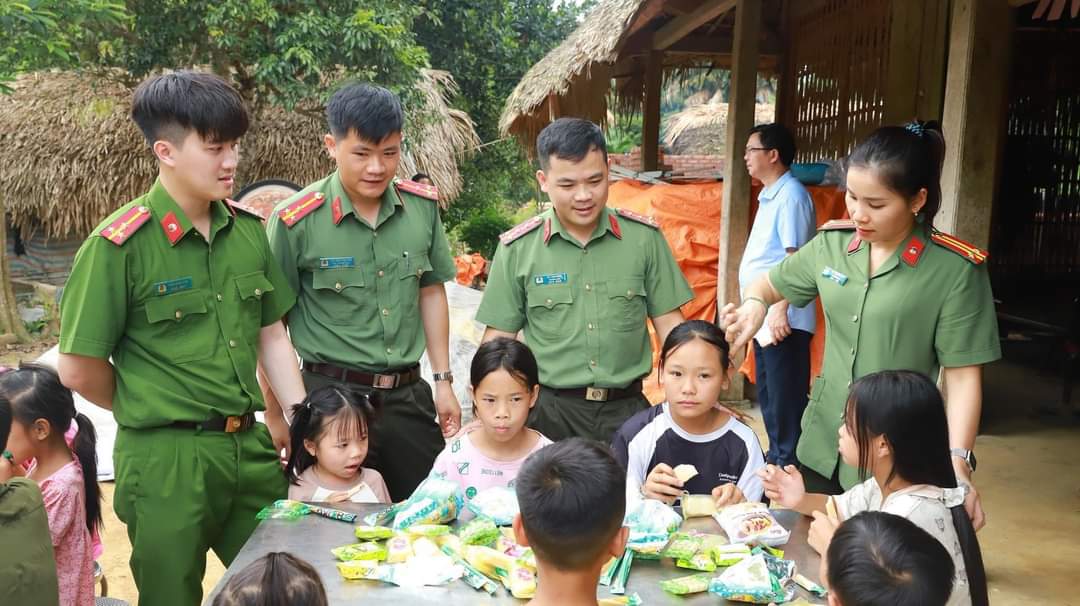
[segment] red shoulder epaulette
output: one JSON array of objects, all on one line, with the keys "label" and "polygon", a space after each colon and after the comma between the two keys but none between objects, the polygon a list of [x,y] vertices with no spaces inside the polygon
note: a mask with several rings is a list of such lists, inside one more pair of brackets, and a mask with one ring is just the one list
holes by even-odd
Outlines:
[{"label": "red shoulder epaulette", "polygon": [[403,191],[434,201],[438,201],[438,192],[435,186],[416,182],[409,180],[396,180],[395,187]]},{"label": "red shoulder epaulette", "polygon": [[649,216],[640,214],[623,208],[618,208],[614,210],[618,215],[639,223],[649,226],[653,228],[659,229],[659,224],[656,220]]},{"label": "red shoulder epaulette", "polygon": [[971,244],[944,232],[934,231],[931,235],[931,240],[937,244],[963,257],[972,263],[977,265],[984,263],[988,256],[987,252]]},{"label": "red shoulder epaulette", "polygon": [[534,216],[500,235],[500,241],[504,246],[509,244],[535,229],[543,223],[543,219],[539,216]]},{"label": "red shoulder epaulette", "polygon": [[126,240],[149,220],[151,213],[149,209],[145,206],[134,206],[125,212],[109,225],[100,232],[100,235],[114,244],[118,245],[123,245]]},{"label": "red shoulder epaulette", "polygon": [[225,202],[227,206],[233,213],[240,212],[256,218],[264,222],[268,217],[264,215],[263,211],[255,207],[226,198]]},{"label": "red shoulder epaulette", "polygon": [[325,202],[325,195],[319,191],[312,191],[296,200],[278,213],[281,220],[286,226],[290,228]]},{"label": "red shoulder epaulette", "polygon": [[853,220],[832,219],[819,226],[817,231],[848,230],[853,230],[856,226]]}]

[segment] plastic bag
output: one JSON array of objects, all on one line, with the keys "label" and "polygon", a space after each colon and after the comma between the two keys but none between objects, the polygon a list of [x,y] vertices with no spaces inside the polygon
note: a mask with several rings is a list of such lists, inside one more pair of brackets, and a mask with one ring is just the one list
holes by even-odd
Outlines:
[{"label": "plastic bag", "polygon": [[516,493],[512,488],[497,486],[482,490],[467,503],[467,509],[478,517],[485,517],[491,519],[498,526],[508,526],[512,524],[514,518],[519,512],[519,508]]},{"label": "plastic bag", "polygon": [[790,537],[790,533],[779,524],[769,511],[767,506],[758,502],[747,502],[726,507],[713,516],[723,529],[732,543],[759,543],[770,546],[784,545]]},{"label": "plastic bag", "polygon": [[708,591],[728,600],[761,604],[780,603],[787,600],[787,596],[777,579],[771,575],[763,556],[759,554],[737,563],[712,580]]},{"label": "plastic bag", "polygon": [[660,501],[651,499],[643,499],[630,504],[624,519],[623,525],[629,528],[627,547],[640,555],[657,557],[668,541],[672,533],[678,529],[684,519],[672,508]]},{"label": "plastic bag", "polygon": [[372,526],[389,524],[395,530],[400,531],[417,524],[443,524],[454,521],[464,505],[459,486],[454,482],[433,476],[429,476],[416,489],[408,499],[385,510],[364,517],[365,524]]}]

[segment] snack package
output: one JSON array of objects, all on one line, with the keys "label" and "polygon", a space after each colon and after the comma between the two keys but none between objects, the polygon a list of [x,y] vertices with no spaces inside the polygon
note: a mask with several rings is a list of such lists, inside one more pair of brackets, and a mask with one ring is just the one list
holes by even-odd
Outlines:
[{"label": "snack package", "polygon": [[800,573],[798,573],[793,576],[793,581],[798,585],[807,591],[819,598],[824,598],[828,592],[823,587]]},{"label": "snack package", "polygon": [[701,538],[692,534],[681,532],[677,532],[672,534],[669,542],[661,553],[661,557],[666,557],[676,559],[690,559],[694,554],[698,552],[701,546]]},{"label": "snack package", "polygon": [[520,599],[530,599],[535,595],[536,589],[536,573],[534,569],[529,567],[517,559],[511,566],[509,573],[509,589],[513,597]]},{"label": "snack package", "polygon": [[360,525],[355,528],[354,533],[357,539],[364,541],[367,540],[383,540],[388,539],[394,536],[392,529],[385,527]]},{"label": "snack package", "polygon": [[367,560],[378,561],[385,560],[387,556],[387,551],[386,547],[376,542],[365,542],[347,545],[331,549],[331,553],[338,559],[344,562],[360,560]]},{"label": "snack package", "polygon": [[494,521],[489,518],[483,517],[477,517],[470,521],[460,528],[458,536],[463,544],[470,545],[490,545],[500,538],[501,534]]},{"label": "snack package", "polygon": [[466,562],[460,553],[456,553],[444,545],[441,549],[445,554],[453,559],[463,570],[463,580],[470,586],[477,590],[483,590],[490,594],[494,594],[498,588],[497,583],[480,572]]},{"label": "snack package", "polygon": [[604,586],[609,586],[617,569],[621,558],[617,557],[613,557],[601,568],[601,575],[597,584]]},{"label": "snack package", "polygon": [[629,596],[624,595],[601,599],[598,599],[598,606],[642,606],[643,602],[638,594],[636,593]]},{"label": "snack package", "polygon": [[714,572],[717,567],[712,557],[706,552],[698,552],[688,559],[676,559],[676,567],[689,569],[704,572]]},{"label": "snack package", "polygon": [[762,556],[771,575],[783,585],[787,584],[795,576],[796,570],[796,565],[794,561],[786,560],[775,557],[767,553],[761,553]]},{"label": "snack package", "polygon": [[777,579],[770,574],[763,555],[758,554],[735,564],[710,582],[709,592],[728,600],[761,604],[780,603],[788,600]]},{"label": "snack package", "polygon": [[751,549],[745,544],[730,544],[726,545],[714,545],[707,551],[718,568],[731,566],[748,558],[751,556]]},{"label": "snack package", "polygon": [[685,595],[706,592],[708,590],[712,575],[704,573],[700,573],[679,578],[661,581],[660,584],[661,589],[668,593],[676,595]]},{"label": "snack package", "polygon": [[519,513],[519,509],[515,491],[511,488],[497,486],[482,490],[468,502],[467,506],[469,510],[478,517],[490,518],[498,526],[507,526],[511,525],[515,516]]},{"label": "snack package", "polygon": [[356,514],[305,503],[299,501],[287,499],[276,500],[271,506],[265,507],[256,514],[257,519],[296,519],[312,513],[340,521],[353,522],[357,518]]},{"label": "snack package", "polygon": [[405,535],[391,537],[386,543],[387,553],[386,562],[390,564],[397,563],[403,563],[413,556],[412,542],[409,536]]},{"label": "snack package", "polygon": [[775,519],[769,511],[767,506],[758,502],[746,502],[726,507],[713,516],[723,529],[732,543],[759,543],[770,546],[784,545],[790,537],[790,532],[783,528]]},{"label": "snack package", "polygon": [[481,546],[472,545],[464,547],[463,554],[467,563],[490,578],[495,578],[505,582],[509,579],[509,573],[515,562],[513,558],[492,548]]},{"label": "snack package", "polygon": [[680,500],[680,507],[684,519],[688,519],[696,517],[708,517],[713,515],[717,512],[714,499],[711,495],[694,495],[684,492]]},{"label": "snack package", "polygon": [[437,537],[450,534],[451,529],[449,526],[440,524],[415,524],[405,529],[405,532],[414,536]]},{"label": "snack package", "polygon": [[342,577],[348,580],[375,580],[382,581],[386,575],[384,573],[383,567],[374,560],[355,560],[337,563],[337,567]]},{"label": "snack package", "polygon": [[613,594],[624,594],[631,567],[634,559],[634,553],[631,549],[626,549],[623,556],[620,561],[610,586],[610,592]]},{"label": "snack package", "polygon": [[722,534],[702,533],[697,533],[701,538],[701,550],[706,552],[715,546],[719,546],[728,545],[729,543],[726,536]]},{"label": "snack package", "polygon": [[364,523],[369,526],[390,525],[393,530],[400,531],[417,524],[443,524],[454,520],[463,507],[463,500],[458,484],[435,476],[430,476],[419,485],[408,499],[379,512],[364,517]]},{"label": "snack package", "polygon": [[628,504],[623,524],[629,528],[629,536],[627,546],[641,556],[656,558],[666,544],[671,534],[677,530],[683,521],[682,517],[672,508],[660,501],[651,499],[643,499]]},{"label": "snack package", "polygon": [[420,536],[418,536],[413,539],[412,546],[413,552],[415,556],[424,557],[429,557],[438,554],[442,554],[441,550],[432,538]]}]

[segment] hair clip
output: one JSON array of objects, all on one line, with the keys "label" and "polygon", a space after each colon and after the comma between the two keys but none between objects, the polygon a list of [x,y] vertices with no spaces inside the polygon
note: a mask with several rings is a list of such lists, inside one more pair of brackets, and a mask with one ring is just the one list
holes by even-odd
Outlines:
[{"label": "hair clip", "polygon": [[903,127],[907,130],[920,137],[924,136],[925,130],[923,124],[916,120],[908,123]]}]

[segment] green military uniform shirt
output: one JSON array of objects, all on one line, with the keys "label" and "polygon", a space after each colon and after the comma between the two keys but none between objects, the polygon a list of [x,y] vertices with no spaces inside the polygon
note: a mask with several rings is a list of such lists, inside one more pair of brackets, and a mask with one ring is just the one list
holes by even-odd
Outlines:
[{"label": "green military uniform shirt", "polygon": [[357,215],[335,171],[278,205],[267,224],[270,246],[299,299],[287,316],[293,345],[305,361],[333,363],[372,371],[408,367],[418,362],[426,346],[419,309],[419,289],[455,278],[456,270],[435,201],[403,190],[404,185],[392,184],[384,194],[374,227]]},{"label": "green military uniform shirt", "polygon": [[[876,371],[905,369],[921,372],[936,381],[940,367],[958,367],[984,364],[1000,358],[996,316],[986,267],[982,262],[984,253],[972,247],[969,259],[950,236],[917,225],[912,235],[873,275],[869,277],[870,245],[861,241],[850,229],[821,231],[812,241],[771,270],[768,276],[774,288],[793,305],[804,306],[820,295],[828,329],[821,375],[814,379],[797,449],[798,460],[827,478],[833,475],[838,458],[838,435],[851,381]],[[856,469],[842,464],[840,482],[846,489],[859,481]]]},{"label": "green military uniform shirt", "polygon": [[62,296],[60,352],[99,358],[112,357],[116,378],[113,414],[120,426],[130,428],[160,427],[179,421],[203,421],[218,415],[240,415],[263,408],[263,399],[255,376],[260,329],[279,320],[296,299],[270,252],[260,220],[219,201],[211,204],[210,242],[202,237],[159,181],[147,194],[120,208],[102,223],[80,248]]},{"label": "green military uniform shirt", "polygon": [[506,233],[494,257],[485,292],[475,320],[492,328],[513,333],[524,328],[525,340],[537,358],[541,384],[554,388],[572,388],[588,386],[621,388],[651,372],[652,356],[645,318],[672,312],[694,297],[663,236],[649,218],[605,208],[589,241],[584,246],[565,231],[552,209]]}]

